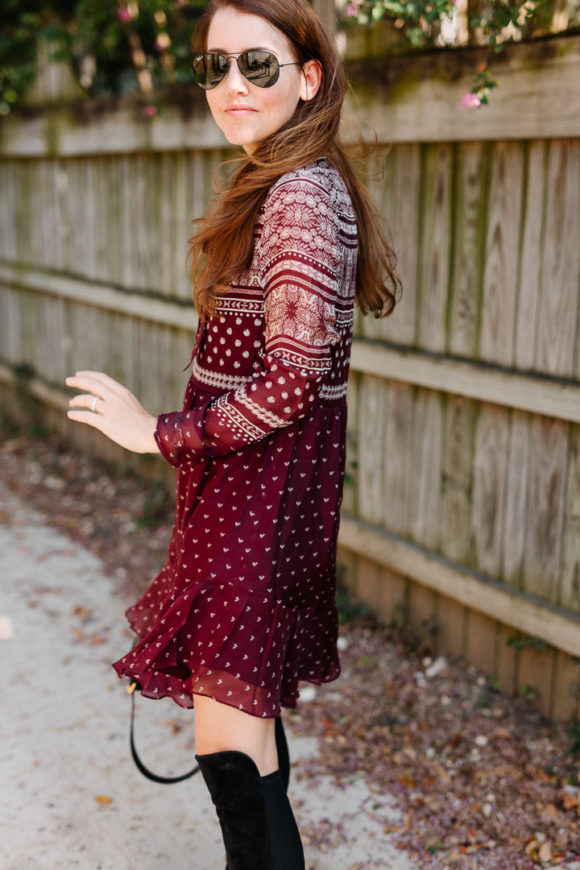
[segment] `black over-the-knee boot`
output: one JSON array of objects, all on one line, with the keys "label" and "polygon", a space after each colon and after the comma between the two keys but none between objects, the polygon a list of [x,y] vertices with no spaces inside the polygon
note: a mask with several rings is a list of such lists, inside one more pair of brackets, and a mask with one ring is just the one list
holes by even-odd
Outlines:
[{"label": "black over-the-knee boot", "polygon": [[281,716],[278,716],[275,721],[275,738],[278,760],[278,766],[287,792],[290,776],[290,765],[289,750],[283,723]]},{"label": "black over-the-knee boot", "polygon": [[228,870],[305,870],[304,857],[299,833],[286,792],[280,770],[261,778],[254,760],[244,753],[233,750],[195,756],[217,811],[226,850]]}]

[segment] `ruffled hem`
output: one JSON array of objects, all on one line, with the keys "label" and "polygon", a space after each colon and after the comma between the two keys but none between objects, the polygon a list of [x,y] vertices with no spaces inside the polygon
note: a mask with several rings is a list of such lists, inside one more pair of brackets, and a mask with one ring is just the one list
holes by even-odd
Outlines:
[{"label": "ruffled hem", "polygon": [[[126,611],[130,625],[142,638],[125,656],[112,664],[119,677],[128,677],[139,682],[143,696],[155,699],[169,696],[181,707],[192,708],[194,694],[204,694],[257,717],[276,717],[282,706],[295,707],[298,696],[298,674],[296,668],[299,629],[301,614],[275,600],[235,584],[203,584],[172,599],[149,630],[144,633],[142,627],[144,620],[138,604]],[[319,662],[304,678],[312,682],[328,681],[338,675],[336,663],[326,668]]]}]

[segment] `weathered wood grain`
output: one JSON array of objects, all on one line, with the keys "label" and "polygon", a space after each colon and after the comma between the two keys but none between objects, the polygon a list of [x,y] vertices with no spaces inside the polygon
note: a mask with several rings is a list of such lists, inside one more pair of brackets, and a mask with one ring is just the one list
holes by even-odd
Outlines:
[{"label": "weathered wood grain", "polygon": [[509,413],[503,409],[487,405],[481,405],[476,423],[473,483],[473,503],[471,515],[471,532],[474,551],[476,568],[491,576],[500,577],[504,521],[504,511],[508,455]]},{"label": "weathered wood grain", "polygon": [[381,345],[373,342],[355,341],[352,351],[351,366],[352,370],[433,389],[508,407],[516,408],[560,419],[580,422],[580,392],[578,384],[567,379],[549,378],[518,373],[513,371],[446,357],[434,356]]},{"label": "weathered wood grain", "polygon": [[451,354],[472,358],[476,353],[479,330],[480,306],[485,234],[485,217],[487,194],[488,152],[480,143],[457,145],[456,163],[457,167],[454,212],[455,234],[447,349]]},{"label": "weathered wood grain", "polygon": [[534,638],[538,638],[555,647],[576,656],[580,654],[580,620],[578,616],[555,605],[547,607],[541,599],[519,591],[466,569],[460,563],[435,554],[359,520],[345,515],[342,519],[339,538],[341,546],[404,576],[423,584],[469,608],[495,619],[500,618],[503,623]]},{"label": "weathered wood grain", "polygon": [[544,373],[571,377],[575,375],[577,326],[578,322],[580,274],[580,141],[552,141],[548,157],[546,206],[541,278],[541,293],[539,311],[536,368]]},{"label": "weathered wood grain", "polygon": [[567,471],[566,476],[566,500],[565,504],[561,570],[559,603],[565,607],[580,613],[580,425],[570,426],[570,436]]},{"label": "weathered wood grain", "polygon": [[437,608],[437,633],[435,639],[436,648],[439,653],[443,654],[447,652],[459,656],[465,656],[467,619],[468,610],[465,606],[457,602],[454,598],[438,593]]},{"label": "weathered wood grain", "polygon": [[470,524],[472,501],[473,465],[473,445],[474,407],[473,402],[454,396],[448,396],[446,403],[443,448],[443,474],[441,498],[441,548],[443,553],[450,558],[470,564],[471,560]]},{"label": "weathered wood grain", "polygon": [[516,688],[519,693],[534,700],[543,714],[549,717],[552,707],[552,692],[554,681],[553,677],[555,650],[545,646],[538,647],[532,639],[531,645],[527,645],[529,638],[524,638],[524,648],[520,650],[518,666],[517,684]]},{"label": "weathered wood grain", "polygon": [[386,405],[386,389],[383,380],[369,377],[364,379],[360,388],[358,425],[359,449],[358,502],[361,517],[379,525],[382,521],[384,497],[385,451],[389,449],[385,443],[384,432]]},{"label": "weathered wood grain", "polygon": [[516,296],[514,290],[517,285],[523,188],[524,161],[523,148],[520,143],[499,142],[494,146],[491,158],[491,175],[487,217],[487,227],[481,307],[481,328],[479,344],[479,354],[481,359],[509,367],[513,361]]},{"label": "weathered wood grain", "polygon": [[536,416],[531,420],[528,470],[529,490],[524,521],[526,529],[524,568],[524,589],[549,601],[558,602],[560,595],[559,583],[564,511],[564,507],[569,430],[568,424]]},{"label": "weathered wood grain", "polygon": [[420,148],[416,145],[398,145],[389,155],[387,166],[385,183],[390,191],[387,215],[394,239],[397,256],[397,268],[403,284],[403,296],[397,307],[396,317],[381,319],[365,318],[362,324],[363,333],[366,337],[385,339],[404,345],[412,345],[416,342],[417,266],[419,257],[418,218],[420,183]]},{"label": "weathered wood grain", "polygon": [[447,302],[453,232],[451,218],[451,199],[453,168],[453,148],[447,143],[424,146],[422,155],[421,174],[421,199],[419,207],[420,234],[419,239],[418,315],[417,332],[419,346],[427,350],[443,352],[445,348],[446,334]]},{"label": "weathered wood grain", "polygon": [[381,524],[399,534],[407,535],[409,524],[409,494],[412,473],[411,458],[411,440],[409,436],[413,426],[413,397],[411,388],[406,385],[393,383],[384,385],[385,393],[385,412],[384,423],[380,434],[383,440],[383,506]]},{"label": "weathered wood grain", "polygon": [[437,606],[438,596],[436,591],[419,583],[414,583],[408,585],[407,598],[407,614],[406,623],[425,650],[431,653],[435,651],[437,628]]},{"label": "weathered wood grain", "polygon": [[471,610],[468,614],[465,635],[465,657],[487,675],[492,675],[495,661],[495,651],[497,640],[497,623],[495,618]]},{"label": "weathered wood grain", "polygon": [[496,640],[496,652],[494,670],[494,675],[501,690],[510,694],[515,694],[517,690],[517,682],[519,662],[519,654],[518,650],[514,645],[510,643],[510,639],[516,636],[519,637],[520,633],[515,631],[510,627],[498,621]]},{"label": "weathered wood grain", "polygon": [[542,141],[534,141],[527,144],[526,162],[527,166],[525,186],[525,201],[523,215],[521,259],[517,296],[517,307],[514,358],[514,363],[517,368],[531,371],[534,367],[541,278],[542,248],[543,238],[542,233],[546,188],[545,170],[546,166],[546,143]]},{"label": "weathered wood grain", "polygon": [[412,424],[407,436],[410,440],[411,446],[409,493],[409,534],[415,541],[431,549],[438,550],[440,545],[441,525],[440,504],[442,477],[443,426],[442,395],[428,390],[418,389],[415,395]]},{"label": "weathered wood grain", "polygon": [[552,703],[550,714],[556,721],[565,721],[572,722],[577,720],[580,710],[580,659],[566,654],[556,650],[553,682]]},{"label": "weathered wood grain", "polygon": [[517,587],[521,587],[525,549],[526,529],[525,520],[529,486],[528,471],[530,467],[529,454],[529,415],[514,411],[511,418],[506,476],[504,519],[502,531],[503,543],[502,576],[505,581]]}]

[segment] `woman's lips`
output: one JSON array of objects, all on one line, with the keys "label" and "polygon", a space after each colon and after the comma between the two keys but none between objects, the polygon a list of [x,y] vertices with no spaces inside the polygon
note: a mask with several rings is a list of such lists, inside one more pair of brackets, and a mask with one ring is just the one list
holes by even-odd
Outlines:
[{"label": "woman's lips", "polygon": [[252,113],[256,111],[256,110],[250,107],[246,106],[237,106],[230,106],[225,110],[227,114],[237,115],[243,115]]}]

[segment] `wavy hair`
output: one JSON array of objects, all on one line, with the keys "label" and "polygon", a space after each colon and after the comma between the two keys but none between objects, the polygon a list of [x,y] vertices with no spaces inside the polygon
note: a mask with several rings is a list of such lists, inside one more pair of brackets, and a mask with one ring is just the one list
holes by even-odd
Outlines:
[{"label": "wavy hair", "polygon": [[319,62],[322,72],[321,84],[315,96],[307,101],[300,100],[291,119],[242,159],[229,184],[217,196],[205,216],[194,221],[195,233],[189,241],[188,261],[194,281],[194,299],[199,316],[211,316],[215,310],[216,301],[251,263],[256,218],[270,188],[285,173],[304,167],[324,155],[343,178],[352,201],[358,228],[358,255],[356,297],[362,311],[379,317],[391,314],[402,287],[396,269],[396,257],[388,241],[381,216],[369,193],[358,178],[351,160],[339,139],[340,116],[347,85],[344,70],[333,40],[306,0],[211,0],[198,25],[193,48],[198,52],[206,50],[209,26],[216,12],[226,6],[264,18],[288,39],[300,65],[314,59]]}]

